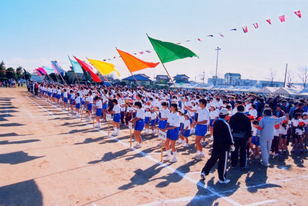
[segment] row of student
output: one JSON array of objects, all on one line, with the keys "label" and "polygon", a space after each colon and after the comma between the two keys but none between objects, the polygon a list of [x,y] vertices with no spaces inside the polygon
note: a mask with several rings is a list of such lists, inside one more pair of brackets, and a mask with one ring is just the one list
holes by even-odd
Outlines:
[{"label": "row of student", "polygon": [[[190,125],[186,120],[185,131],[184,133],[181,132],[179,136],[187,143],[187,137],[190,129],[195,129],[197,153],[196,158],[202,158],[204,155],[202,151],[201,139],[205,136],[209,123],[213,123],[215,118],[214,114],[211,119],[211,111],[208,111],[206,101],[202,102],[199,102],[199,107],[196,106],[194,101],[188,103],[187,98],[183,98],[182,111],[177,113],[190,122]],[[79,108],[82,101],[79,93],[85,94],[85,98],[84,103],[86,106],[89,114],[91,114],[93,109],[92,104],[95,103],[97,120],[98,122],[102,114],[104,109],[102,105],[105,105],[105,110],[113,114],[114,130],[113,135],[118,135],[119,131],[119,126],[121,117],[123,113],[123,105],[127,105],[124,100],[118,97],[122,95],[113,95],[113,97],[119,98],[113,100],[111,106],[108,111],[107,109],[108,103],[108,99],[102,94],[101,97],[93,96],[98,94],[97,92],[93,94],[91,90],[87,92],[81,92],[79,90],[76,94],[77,96],[75,101],[76,105],[76,109],[78,106]],[[139,108],[139,110],[144,111],[142,115],[145,122],[144,123],[147,128],[151,121],[151,128],[155,128],[155,123],[158,122],[158,127],[160,131],[164,131],[167,123],[169,110],[168,109],[168,104],[166,103],[162,104],[161,107],[155,108],[151,107],[151,102],[147,102],[146,106],[145,104],[146,109]],[[61,95],[63,99],[64,105],[68,100],[68,95],[65,88],[63,90],[63,95]],[[137,143],[136,147],[140,147],[141,141],[139,129],[135,134],[138,143]],[[295,138],[295,146],[302,145],[302,139]],[[226,107],[232,114],[238,107],[234,108],[231,112],[231,109],[228,104]],[[161,118],[151,119],[149,113],[155,117],[159,116]],[[257,142],[255,135],[252,142]],[[118,105],[118,101],[122,101],[122,105]],[[180,126],[185,122],[180,120]],[[132,108],[130,113],[134,113]],[[210,110],[214,107],[211,105]],[[60,99],[58,94],[57,99]],[[72,98],[73,94],[69,97]],[[301,141],[301,144],[297,143]],[[124,110],[124,115],[126,113]],[[156,114],[159,112],[159,115]],[[216,111],[218,110],[216,107]]]}]

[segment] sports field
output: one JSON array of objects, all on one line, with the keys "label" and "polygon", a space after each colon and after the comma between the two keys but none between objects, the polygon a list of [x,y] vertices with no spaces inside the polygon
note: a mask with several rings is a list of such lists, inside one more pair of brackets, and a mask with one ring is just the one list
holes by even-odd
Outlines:
[{"label": "sports field", "polygon": [[199,173],[208,157],[201,161],[192,160],[195,151],[193,143],[188,150],[178,147],[178,162],[171,164],[160,163],[160,148],[156,146],[159,142],[156,137],[148,136],[143,136],[144,143],[141,150],[129,150],[129,130],[121,130],[119,137],[108,137],[107,124],[103,124],[102,130],[94,129],[92,123],[69,116],[67,112],[27,93],[24,88],[0,88],[0,206],[29,206],[46,205],[55,206],[84,205],[96,206],[103,205],[195,205],[307,205],[308,199],[308,183],[307,156],[291,156],[286,159],[279,159],[271,160],[272,166],[268,168],[263,167],[257,162],[250,162],[250,169],[247,173],[235,168],[229,171],[228,176],[232,181],[227,185],[220,185],[217,181],[217,175],[216,171],[209,175],[205,183],[199,182]]}]

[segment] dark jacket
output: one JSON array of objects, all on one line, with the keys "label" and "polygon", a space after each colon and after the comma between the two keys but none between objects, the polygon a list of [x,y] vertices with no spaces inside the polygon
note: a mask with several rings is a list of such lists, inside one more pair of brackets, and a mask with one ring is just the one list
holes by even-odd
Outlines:
[{"label": "dark jacket", "polygon": [[213,150],[226,151],[228,151],[229,150],[231,145],[234,144],[233,139],[231,132],[230,126],[229,125],[226,121],[219,119],[218,119],[214,122],[213,129]]},{"label": "dark jacket", "polygon": [[250,120],[244,113],[238,112],[237,113],[233,115],[230,119],[230,122],[229,122],[232,132],[234,138],[244,138],[248,139],[252,134],[252,129]]}]

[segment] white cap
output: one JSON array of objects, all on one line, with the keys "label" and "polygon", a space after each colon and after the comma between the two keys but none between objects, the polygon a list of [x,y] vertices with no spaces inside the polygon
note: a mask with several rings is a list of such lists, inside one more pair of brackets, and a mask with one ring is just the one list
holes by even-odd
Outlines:
[{"label": "white cap", "polygon": [[219,113],[221,115],[228,115],[229,113],[229,112],[226,108],[222,108]]}]

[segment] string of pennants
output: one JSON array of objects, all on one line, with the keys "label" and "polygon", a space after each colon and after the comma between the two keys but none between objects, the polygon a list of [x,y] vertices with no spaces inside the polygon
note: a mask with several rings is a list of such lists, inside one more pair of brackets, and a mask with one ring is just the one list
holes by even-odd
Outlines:
[{"label": "string of pennants", "polygon": [[[250,28],[247,26],[242,26],[242,28],[233,28],[228,31],[233,32],[234,32],[242,30],[244,34],[248,33]],[[183,42],[178,42],[179,45],[184,43],[195,42],[201,42],[205,40],[199,37],[190,40],[186,40]],[[217,36],[220,38],[224,38],[226,36],[222,33],[218,33],[214,34],[209,34],[205,37],[209,38],[213,38]],[[154,51],[152,50],[141,50],[143,51],[134,52],[131,54],[138,55],[142,55],[146,54],[151,53]],[[287,18],[287,16],[286,15],[277,16],[280,23],[282,23],[286,22]],[[298,10],[293,12],[293,14],[297,16],[298,18],[302,18],[302,14],[301,10]],[[111,58],[106,58],[102,60],[104,61],[111,61],[115,59],[121,58],[121,56],[114,56]],[[259,29],[260,25],[258,22],[256,22],[251,25],[253,26],[252,28],[256,30],[257,29]],[[273,22],[271,18],[268,18],[264,21],[268,24],[272,26]]]}]

